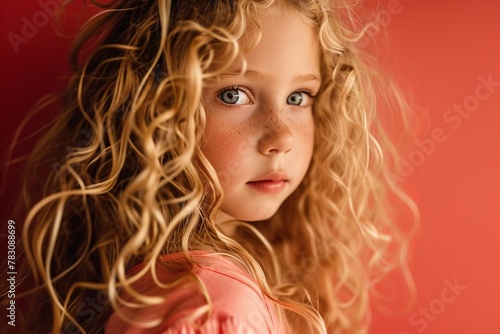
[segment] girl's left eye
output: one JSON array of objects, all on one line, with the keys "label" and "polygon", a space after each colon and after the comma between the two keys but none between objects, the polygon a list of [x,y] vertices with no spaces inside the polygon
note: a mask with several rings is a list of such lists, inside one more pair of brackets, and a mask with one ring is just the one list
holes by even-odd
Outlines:
[{"label": "girl's left eye", "polygon": [[290,94],[287,99],[287,104],[291,105],[300,106],[308,106],[311,104],[312,100],[312,96],[306,92],[295,92],[291,94]]}]

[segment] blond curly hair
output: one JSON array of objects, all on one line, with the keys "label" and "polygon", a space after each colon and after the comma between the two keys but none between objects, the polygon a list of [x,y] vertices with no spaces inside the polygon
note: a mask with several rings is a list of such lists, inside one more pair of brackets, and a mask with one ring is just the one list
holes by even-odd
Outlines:
[{"label": "blond curly hair", "polygon": [[[29,331],[59,333],[74,328],[82,332],[100,333],[111,312],[120,312],[122,292],[134,297],[134,308],[160,303],[167,297],[139,295],[131,284],[149,273],[154,278],[159,255],[199,249],[210,249],[241,263],[276,307],[282,323],[292,333],[323,333],[364,332],[368,327],[370,294],[376,283],[390,270],[404,265],[408,239],[395,224],[388,208],[387,194],[392,194],[413,209],[412,203],[390,178],[390,169],[397,154],[376,112],[376,75],[355,44],[361,35],[347,28],[351,9],[338,1],[316,0],[222,0],[217,1],[135,0],[117,0],[105,6],[84,28],[73,49],[72,56],[75,71],[65,92],[43,105],[61,108],[60,116],[36,147],[29,159],[24,197],[27,209],[23,238],[27,258],[37,283],[37,299],[50,304],[39,308]],[[315,132],[313,158],[303,182],[269,221],[252,223],[239,222],[230,236],[214,221],[225,197],[216,173],[200,149],[205,123],[204,109],[200,101],[204,83],[224,72],[242,52],[239,40],[251,30],[254,46],[259,40],[260,15],[264,10],[286,8],[304,17],[317,32],[320,43],[322,86],[314,102]],[[100,314],[88,322],[78,308],[86,299],[101,296],[104,290],[108,302]],[[400,92],[392,85],[387,94],[395,94],[401,108],[405,108]],[[146,327],[155,326],[161,319],[136,325]],[[145,266],[129,275],[129,270],[140,262]],[[167,290],[176,286],[155,280]],[[197,315],[202,317],[211,311],[208,306]],[[89,45],[96,45],[90,54],[86,54]],[[211,296],[205,295],[209,307]]]}]

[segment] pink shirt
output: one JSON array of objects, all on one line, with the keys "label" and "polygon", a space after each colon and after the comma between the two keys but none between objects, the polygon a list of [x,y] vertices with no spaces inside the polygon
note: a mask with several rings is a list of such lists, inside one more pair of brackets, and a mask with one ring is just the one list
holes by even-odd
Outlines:
[{"label": "pink shirt", "polygon": [[[199,306],[206,304],[205,298],[195,284],[189,284],[178,287],[169,293],[166,303],[132,311],[135,320],[139,319],[145,321],[156,318],[159,314],[165,316],[165,321],[155,328],[141,328],[133,327],[125,322],[116,314],[112,314],[105,327],[105,334],[137,334],[141,333],[156,334],[245,334],[284,333],[285,331],[279,323],[274,306],[262,292],[255,281],[241,268],[223,256],[204,251],[193,251],[189,253],[198,264],[192,267],[191,272],[197,276],[206,287],[212,301],[212,311],[207,322],[200,328],[195,328],[188,322],[187,317]],[[162,294],[162,290],[157,287],[150,276],[146,276],[132,286],[144,295],[155,296]],[[179,275],[158,264],[157,271],[159,280],[164,283],[174,281]],[[161,256],[160,260],[190,267],[182,253]],[[132,272],[142,267],[138,266],[134,268]]]}]

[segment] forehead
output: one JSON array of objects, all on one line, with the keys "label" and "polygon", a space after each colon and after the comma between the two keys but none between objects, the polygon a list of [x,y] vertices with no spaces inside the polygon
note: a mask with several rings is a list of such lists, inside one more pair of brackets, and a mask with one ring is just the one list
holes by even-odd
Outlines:
[{"label": "forehead", "polygon": [[[319,74],[320,50],[319,40],[317,31],[303,17],[298,11],[291,9],[276,9],[262,11],[260,16],[261,24],[261,38],[257,45],[250,48],[245,45],[246,41],[251,40],[251,36],[243,36],[241,41],[244,57],[247,63],[248,69],[256,72],[265,73],[280,71],[284,74],[287,72],[299,72]],[[251,31],[246,34],[253,34]]]}]

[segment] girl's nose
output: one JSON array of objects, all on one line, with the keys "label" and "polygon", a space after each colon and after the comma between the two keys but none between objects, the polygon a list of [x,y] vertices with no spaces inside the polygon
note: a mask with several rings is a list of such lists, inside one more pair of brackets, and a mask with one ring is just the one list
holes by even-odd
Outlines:
[{"label": "girl's nose", "polygon": [[280,111],[272,110],[266,113],[263,117],[263,124],[261,125],[264,129],[260,138],[259,139],[259,150],[261,153],[266,155],[280,153],[286,153],[293,148],[295,139],[293,133],[290,128],[283,108]]}]

